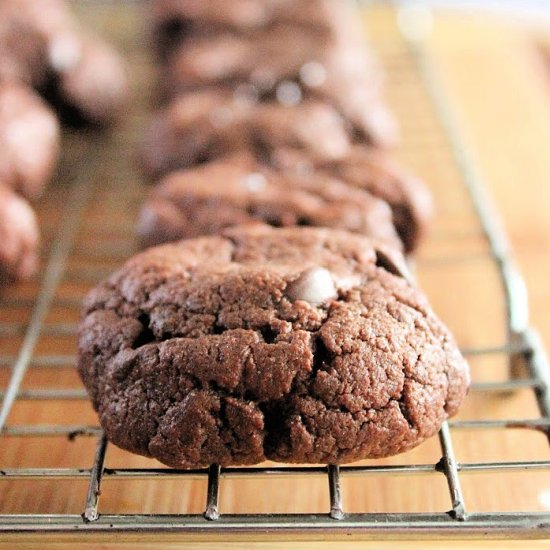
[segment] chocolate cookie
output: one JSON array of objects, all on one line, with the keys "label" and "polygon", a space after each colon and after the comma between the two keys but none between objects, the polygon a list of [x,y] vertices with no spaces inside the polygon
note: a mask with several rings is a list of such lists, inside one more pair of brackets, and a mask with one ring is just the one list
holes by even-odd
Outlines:
[{"label": "chocolate cookie", "polygon": [[298,225],[327,227],[345,229],[379,239],[394,247],[401,248],[401,243],[393,226],[391,210],[385,202],[360,189],[352,188],[334,177],[321,174],[281,173],[260,164],[248,154],[241,154],[230,158],[217,161],[192,169],[171,173],[156,187],[142,208],[138,224],[138,233],[144,247],[191,237],[219,234],[226,227],[260,221],[278,227]]},{"label": "chocolate cookie", "polygon": [[384,200],[389,204],[393,211],[394,224],[407,252],[411,252],[415,250],[428,230],[433,214],[434,207],[432,195],[423,181],[400,168],[392,159],[380,152],[364,147],[356,146],[345,159],[326,163],[320,168],[340,178],[347,183],[367,190],[374,195]]},{"label": "chocolate cookie", "polygon": [[322,86],[332,71],[344,72],[352,67],[356,74],[363,71],[370,79],[371,89],[379,91],[381,80],[381,69],[375,57],[365,45],[358,45],[356,40],[334,36],[328,41],[319,38],[318,34],[305,31],[299,32],[287,26],[277,26],[267,31],[249,36],[238,36],[230,33],[200,34],[191,37],[171,53],[167,60],[166,77],[170,91],[174,94],[204,86],[248,83],[255,86],[260,93],[264,93],[285,80],[295,80],[306,87],[314,90]]},{"label": "chocolate cookie", "polygon": [[190,34],[198,33],[203,34],[222,31],[229,29],[239,33],[264,28],[273,20],[275,2],[271,1],[245,0],[237,0],[230,2],[223,0],[217,0],[206,2],[198,2],[194,0],[175,1],[171,0],[155,0],[150,3],[153,33],[156,48],[162,58],[181,44],[182,40]]},{"label": "chocolate cookie", "polygon": [[252,90],[260,101],[277,101],[281,103],[294,105],[303,99],[315,99],[329,103],[349,122],[355,133],[375,145],[387,147],[395,144],[397,137],[397,128],[394,120],[381,98],[381,72],[377,63],[364,45],[358,45],[351,39],[341,43],[320,41],[315,33],[297,33],[293,28],[277,27],[259,36],[240,37],[229,34],[199,36],[188,40],[169,58],[164,77],[164,95],[172,97],[181,93],[208,87],[236,90],[240,87]]},{"label": "chocolate cookie", "polygon": [[302,463],[340,463],[388,456],[408,450],[436,432],[444,420],[456,413],[469,384],[468,369],[450,334],[433,313],[423,295],[403,276],[401,255],[357,234],[317,228],[271,228],[263,225],[228,230],[220,236],[201,238],[153,248],[137,256],[86,297],[79,337],[79,371],[108,438],[122,448],[157,459],[172,467],[184,468],[257,463],[266,459]]},{"label": "chocolate cookie", "polygon": [[222,157],[236,151],[250,152],[261,162],[292,171],[321,172],[338,178],[348,184],[365,189],[388,202],[394,213],[394,222],[408,253],[416,248],[429,224],[432,209],[430,195],[421,181],[401,170],[383,154],[363,145],[355,144],[346,123],[330,106],[314,101],[305,101],[294,106],[285,106],[272,103],[255,103],[245,96],[234,98],[221,91],[206,91],[201,93],[189,94],[177,99],[155,116],[146,136],[140,159],[148,176],[156,178],[177,169],[186,168]]},{"label": "chocolate cookie", "polygon": [[429,228],[434,209],[432,196],[423,181],[402,169],[386,154],[361,145],[356,145],[351,148],[346,156],[338,160],[317,162],[309,160],[304,154],[289,150],[278,149],[274,163],[278,169],[289,170],[290,172],[307,173],[313,172],[327,174],[340,179],[347,184],[367,190],[371,194],[384,200],[392,207],[394,224],[407,252],[411,252],[416,249]]},{"label": "chocolate cookie", "polygon": [[56,73],[43,90],[44,94],[58,110],[64,119],[71,123],[85,122],[100,125],[112,122],[121,112],[128,94],[126,77],[124,67],[118,54],[107,44],[93,35],[81,35],[77,56],[69,63],[60,65]]},{"label": "chocolate cookie", "polygon": [[351,137],[345,122],[339,114],[328,105],[315,101],[305,101],[295,105],[280,105],[273,103],[255,103],[247,97],[234,97],[223,92],[209,90],[181,96],[157,113],[146,133],[141,159],[144,169],[151,177],[156,178],[176,169],[188,167],[225,156],[231,153],[244,150],[250,151],[263,160],[270,161],[272,155],[280,148],[302,151],[315,161],[334,160],[344,157],[351,147]]},{"label": "chocolate cookie", "polygon": [[48,106],[30,88],[14,83],[0,82],[0,181],[29,198],[37,198],[52,175],[57,162],[59,151],[59,127],[57,119]]},{"label": "chocolate cookie", "polygon": [[[59,109],[62,116],[69,122],[105,123],[111,121],[120,111],[127,94],[125,74],[119,56],[99,38],[83,30],[71,13],[67,4],[61,0],[3,0],[0,4],[0,46],[7,43],[7,49],[0,54],[0,79],[18,79],[31,84]],[[23,47],[17,48],[17,35]]]},{"label": "chocolate cookie", "polygon": [[345,29],[349,35],[357,25],[356,12],[347,3],[331,0],[234,0],[230,2],[223,0],[211,0],[204,2],[193,0],[154,0],[151,4],[152,25],[159,50],[163,53],[178,45],[190,36],[229,32],[236,35],[245,35],[266,31],[276,25],[292,28],[296,32],[316,32],[320,41],[325,40],[335,33],[338,28]]},{"label": "chocolate cookie", "polygon": [[40,85],[46,80],[47,56],[47,49],[43,37],[34,29],[24,22],[2,17],[2,8],[0,4],[0,82],[20,82],[35,87]]},{"label": "chocolate cookie", "polygon": [[39,234],[36,217],[30,205],[22,198],[17,195],[7,186],[0,182],[0,285],[17,280],[26,279],[35,273],[38,263],[38,254]]}]

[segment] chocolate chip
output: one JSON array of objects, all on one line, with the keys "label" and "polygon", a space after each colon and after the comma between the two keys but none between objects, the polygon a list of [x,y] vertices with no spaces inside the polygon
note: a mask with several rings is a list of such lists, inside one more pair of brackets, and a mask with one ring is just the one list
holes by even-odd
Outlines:
[{"label": "chocolate chip", "polygon": [[289,106],[293,106],[297,105],[301,102],[302,98],[302,92],[299,85],[294,82],[290,81],[284,81],[278,85],[276,89],[276,97],[278,102],[284,105]]},{"label": "chocolate chip", "polygon": [[210,116],[210,120],[212,124],[215,128],[224,128],[230,125],[233,119],[233,114],[230,108],[226,107],[219,107],[211,112]]},{"label": "chocolate chip", "polygon": [[314,61],[310,61],[302,66],[300,70],[300,79],[306,86],[311,87],[318,87],[324,84],[327,77],[327,73],[325,67],[321,63]]},{"label": "chocolate chip", "polygon": [[262,191],[266,187],[267,181],[264,175],[260,173],[256,172],[257,173],[250,173],[244,178],[243,182],[248,191],[256,193]]},{"label": "chocolate chip", "polygon": [[332,277],[329,271],[321,267],[315,267],[302,272],[300,276],[287,287],[286,293],[289,298],[294,301],[300,300],[305,301],[313,305],[320,305],[336,297],[337,293]]},{"label": "chocolate chip", "polygon": [[401,261],[397,261],[397,258],[392,258],[391,256],[380,250],[376,250],[376,266],[386,270],[387,271],[392,274],[403,278],[412,283],[413,278],[405,263]]}]

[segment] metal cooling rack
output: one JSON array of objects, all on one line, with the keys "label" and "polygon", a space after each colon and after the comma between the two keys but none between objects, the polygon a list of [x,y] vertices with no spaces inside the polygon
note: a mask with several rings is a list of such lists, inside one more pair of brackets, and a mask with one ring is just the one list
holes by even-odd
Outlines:
[{"label": "metal cooling rack", "polygon": [[[143,193],[139,185],[122,184],[113,191],[113,176],[120,168],[120,159],[134,147],[129,136],[69,136],[71,150],[58,183],[40,208],[45,235],[45,271],[39,283],[7,292],[0,300],[0,312],[8,312],[0,323],[0,339],[12,352],[0,352],[0,371],[7,373],[0,410],[0,429],[4,448],[11,438],[61,440],[68,438],[76,444],[87,436],[97,438],[97,448],[88,468],[37,468],[19,467],[0,470],[0,483],[77,480],[88,480],[87,496],[81,506],[82,514],[0,514],[0,533],[29,539],[49,532],[59,538],[81,540],[84,536],[103,537],[124,536],[126,540],[150,537],[173,539],[266,539],[392,538],[495,537],[537,538],[550,536],[550,512],[470,513],[460,484],[464,475],[477,472],[494,473],[530,472],[548,475],[550,460],[532,461],[457,462],[453,448],[453,433],[458,430],[525,429],[542,431],[548,436],[550,425],[550,373],[542,344],[528,322],[527,298],[523,281],[511,259],[505,238],[492,211],[477,170],[466,151],[457,122],[433,62],[418,30],[427,13],[398,12],[403,32],[400,39],[405,46],[398,62],[419,74],[422,94],[428,94],[444,139],[443,146],[450,151],[467,190],[501,281],[506,312],[507,340],[502,344],[467,350],[467,354],[476,356],[507,355],[513,376],[503,381],[473,383],[472,392],[485,395],[527,390],[533,392],[541,415],[536,419],[487,420],[482,418],[444,423],[439,435],[441,458],[436,463],[356,466],[223,468],[213,465],[209,470],[179,471],[160,468],[106,468],[105,461],[108,444],[99,427],[75,424],[7,423],[16,404],[30,401],[50,406],[87,399],[82,387],[23,389],[24,377],[34,369],[60,370],[75,366],[74,353],[49,353],[39,346],[41,337],[53,340],[75,336],[76,320],[84,290],[113,270],[110,264],[117,265],[132,253],[133,218],[121,204],[134,211]],[[220,481],[227,478],[291,478],[298,483],[307,476],[324,476],[330,493],[325,514],[224,514],[219,505]],[[411,513],[404,510],[393,513],[345,513],[341,483],[342,476],[370,477],[375,476],[408,478],[420,475],[446,476],[450,511]],[[204,513],[176,515],[121,513],[101,513],[100,486],[104,480],[148,481],[207,479]],[[86,260],[81,266],[75,260]]]}]

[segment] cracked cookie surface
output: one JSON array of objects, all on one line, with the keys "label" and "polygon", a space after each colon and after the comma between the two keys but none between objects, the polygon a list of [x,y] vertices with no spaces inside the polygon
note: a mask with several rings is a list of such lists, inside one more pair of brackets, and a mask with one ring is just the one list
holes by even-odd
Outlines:
[{"label": "cracked cookie surface", "polygon": [[406,279],[400,254],[364,237],[331,229],[252,226],[233,228],[216,237],[206,237],[153,248],[137,256],[87,296],[80,332],[79,370],[109,439],[122,448],[158,459],[168,465],[183,468],[256,463],[268,459],[287,462],[340,463],[395,454],[415,446],[436,432],[443,421],[456,412],[469,386],[468,368],[448,331],[434,315],[422,294]]}]

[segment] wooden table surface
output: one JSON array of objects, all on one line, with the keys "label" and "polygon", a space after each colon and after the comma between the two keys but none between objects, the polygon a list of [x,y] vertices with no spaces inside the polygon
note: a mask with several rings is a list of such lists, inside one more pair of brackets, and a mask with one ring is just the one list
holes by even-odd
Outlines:
[{"label": "wooden table surface", "polygon": [[[534,32],[480,17],[442,14],[435,19],[434,31],[426,46],[443,78],[471,152],[508,231],[514,253],[530,292],[532,324],[541,331],[546,347],[550,347],[550,191],[550,67],[545,66],[537,50]],[[432,107],[403,43],[397,42],[394,12],[374,8],[365,21],[388,72],[388,98],[403,126],[403,144],[397,154],[431,185],[439,210],[432,234],[418,256],[418,277],[436,308],[465,348],[502,344],[505,337],[501,291],[455,165]],[[91,231],[99,231],[106,208],[116,212],[117,222],[130,229],[144,191],[133,165],[134,144],[145,119],[141,110],[149,101],[145,83],[152,78],[147,59],[132,50],[134,70],[138,65],[143,69],[133,75],[135,98],[129,119],[101,145],[108,168],[99,166],[91,202],[68,264],[71,270],[88,269],[78,247],[93,246]],[[379,477],[343,481],[345,511],[445,511],[451,507],[444,477],[422,476],[408,479]],[[221,512],[322,512],[327,509],[328,493],[325,481],[312,479],[297,487],[294,481],[224,481],[221,496]],[[204,505],[204,481],[180,483],[105,481],[101,499],[101,512],[200,513]],[[461,476],[468,511],[550,510],[550,473]],[[458,461],[548,460],[548,443],[542,433],[523,430],[483,431],[452,430]],[[81,513],[87,483],[4,481],[0,495],[0,513]],[[78,441],[10,438],[0,448],[0,467],[89,467],[95,440],[77,437]],[[539,414],[531,391],[520,391],[508,396],[471,393],[459,419],[535,418]],[[7,424],[44,423],[95,423],[95,415],[86,401],[55,402],[17,401]],[[141,18],[137,11],[123,18],[114,8],[83,9],[84,16],[98,24],[107,35],[120,25],[139,29]],[[64,368],[56,374],[32,368],[26,376],[22,387],[80,387],[73,368]],[[504,357],[472,358],[472,369],[476,382],[508,378]],[[38,207],[45,227],[54,227],[58,216],[55,206],[67,199],[67,186],[58,182]],[[408,454],[376,463],[396,464],[437,462],[441,452],[434,438]],[[110,447],[107,456],[108,467],[151,467],[152,461]],[[53,339],[42,336],[37,351],[73,354],[75,337]],[[308,543],[292,545],[284,543],[283,548],[381,548],[381,543]],[[482,547],[487,543],[398,543],[382,546],[399,548]],[[86,286],[67,278],[62,280],[56,295],[82,295]],[[7,291],[15,299],[36,294],[38,281]],[[20,339],[0,337],[0,350],[6,354],[17,354]],[[133,248],[131,229],[111,236],[121,247]],[[73,311],[52,310],[47,321],[75,319]],[[499,541],[498,548],[538,548],[545,544],[531,542],[506,545]],[[21,312],[1,311],[2,320],[20,319]],[[100,266],[107,272],[121,262],[105,261]],[[246,544],[260,548],[273,548],[269,543]],[[6,386],[8,373],[3,369],[0,380]],[[123,187],[127,202],[120,204],[120,191]],[[219,548],[214,542],[196,548]],[[74,150],[77,138],[67,137]],[[223,548],[243,547],[226,543]]]}]

